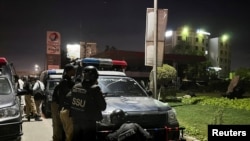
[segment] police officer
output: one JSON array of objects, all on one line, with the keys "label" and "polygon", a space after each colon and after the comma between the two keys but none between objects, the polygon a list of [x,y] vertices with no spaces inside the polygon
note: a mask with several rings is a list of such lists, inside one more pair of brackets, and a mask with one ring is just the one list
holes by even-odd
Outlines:
[{"label": "police officer", "polygon": [[64,141],[65,139],[65,135],[62,124],[59,114],[59,85],[56,85],[56,87],[54,89],[52,97],[51,108],[52,128],[53,126],[53,135],[52,137],[53,141]]},{"label": "police officer", "polygon": [[[16,79],[15,77],[16,82],[16,86],[18,90],[19,89],[23,90],[24,86],[24,81],[25,77],[21,78],[17,75],[15,75]],[[21,107],[21,112],[23,118],[24,116],[24,112],[25,114],[24,110],[25,104],[25,99],[24,95],[21,95],[20,97],[19,95]]]},{"label": "police officer", "polygon": [[110,116],[111,121],[114,125],[115,132],[114,130],[114,132],[107,135],[107,140],[110,141],[152,141],[153,139],[151,135],[138,124],[127,121],[126,120],[126,116],[124,112],[120,109],[117,109],[112,112]]},{"label": "police officer", "polygon": [[25,79],[24,84],[24,88],[27,92],[26,96],[25,94],[25,98],[26,108],[25,109],[26,113],[25,111],[27,118],[27,120],[30,121],[30,119],[34,117],[35,119],[35,121],[42,121],[41,117],[39,116],[37,112],[34,98],[33,94],[32,85],[33,78],[29,77],[27,81]]},{"label": "police officer", "polygon": [[[44,94],[44,90],[45,88],[44,83],[40,81],[38,77],[34,78],[35,81],[32,88],[35,102],[37,113],[40,118],[41,116],[42,111],[41,113],[41,107],[43,99],[42,95],[39,95],[42,94]],[[37,93],[41,93],[39,94]]]},{"label": "police officer", "polygon": [[86,66],[83,70],[83,78],[82,82],[75,85],[72,90],[72,96],[71,94],[72,99],[71,104],[71,113],[73,121],[73,137],[72,141],[82,141],[80,140],[92,141],[96,140],[96,121],[100,121],[102,119],[102,115],[101,111],[104,111],[106,108],[106,102],[101,91],[100,87],[97,85],[98,73],[97,69],[93,66]]},{"label": "police officer", "polygon": [[73,127],[72,119],[70,113],[70,98],[65,96],[71,91],[71,90],[75,83],[73,78],[75,77],[76,71],[74,66],[70,64],[67,64],[64,68],[63,78],[61,82],[60,80],[58,91],[59,95],[58,99],[59,101],[59,114],[60,118],[65,134],[66,140],[64,141],[72,141]]}]

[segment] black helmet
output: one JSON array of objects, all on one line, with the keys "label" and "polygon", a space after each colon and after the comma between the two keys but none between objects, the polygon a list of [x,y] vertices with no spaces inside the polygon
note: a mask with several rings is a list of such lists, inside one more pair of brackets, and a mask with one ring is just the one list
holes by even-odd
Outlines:
[{"label": "black helmet", "polygon": [[120,125],[125,122],[125,112],[124,111],[120,109],[118,109],[114,110],[110,115],[110,117],[111,123],[112,123],[116,125]]},{"label": "black helmet", "polygon": [[84,74],[83,78],[85,82],[96,82],[97,79],[99,75],[97,70],[96,67],[92,66],[86,66],[85,68],[84,66],[83,72],[83,76]]}]

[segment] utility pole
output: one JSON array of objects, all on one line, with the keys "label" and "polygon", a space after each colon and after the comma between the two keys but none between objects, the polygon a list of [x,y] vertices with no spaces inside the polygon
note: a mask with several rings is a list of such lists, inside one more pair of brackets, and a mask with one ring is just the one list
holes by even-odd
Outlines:
[{"label": "utility pole", "polygon": [[88,57],[87,56],[87,42],[84,42],[84,58]]},{"label": "utility pole", "polygon": [[158,35],[157,37],[158,33],[158,13],[157,0],[154,0],[154,12],[155,16],[154,35],[154,59],[153,68],[154,88],[154,98],[157,98],[157,51]]}]

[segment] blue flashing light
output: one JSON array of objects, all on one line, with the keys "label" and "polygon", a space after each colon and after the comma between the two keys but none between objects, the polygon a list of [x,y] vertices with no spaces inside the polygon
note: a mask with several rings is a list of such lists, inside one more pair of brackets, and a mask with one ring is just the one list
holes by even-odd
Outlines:
[{"label": "blue flashing light", "polygon": [[160,129],[156,128],[153,128],[154,131],[158,131]]},{"label": "blue flashing light", "polygon": [[101,66],[112,66],[113,65],[112,60],[113,59],[101,58],[84,58],[83,60],[82,58],[82,63],[86,65],[90,65]]},{"label": "blue flashing light", "polygon": [[50,75],[55,74],[60,74],[60,76],[63,72],[63,69],[50,69],[52,70],[48,70],[48,74]]},{"label": "blue flashing light", "polygon": [[56,74],[56,70],[48,70],[48,74]]},{"label": "blue flashing light", "polygon": [[100,64],[100,60],[96,58],[84,58],[82,61],[83,64],[88,64],[99,65]]}]

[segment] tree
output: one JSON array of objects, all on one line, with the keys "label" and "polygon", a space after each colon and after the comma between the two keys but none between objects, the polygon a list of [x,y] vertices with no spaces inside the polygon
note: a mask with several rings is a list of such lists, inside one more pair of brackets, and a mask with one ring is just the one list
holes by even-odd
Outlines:
[{"label": "tree", "polygon": [[173,80],[176,80],[177,72],[175,68],[167,64],[163,64],[163,66],[161,67],[157,67],[157,79],[158,85],[160,85],[159,93],[158,98],[158,100],[166,101],[167,97],[170,96],[176,97],[176,88],[174,82],[173,84]]},{"label": "tree", "polygon": [[163,66],[161,67],[157,67],[157,83],[160,85],[168,85],[170,81],[171,82],[174,78],[175,79],[177,75],[177,72],[175,68],[167,64],[163,64]]},{"label": "tree", "polygon": [[[172,80],[176,80],[175,79],[177,75],[177,72],[175,68],[167,64],[163,64],[163,66],[161,67],[157,67],[157,94],[158,92],[158,91],[161,92],[164,88],[172,85]],[[153,91],[153,71],[151,71],[150,75],[149,79],[150,77],[150,90]],[[160,94],[161,93],[159,93],[159,98],[157,95],[156,98],[157,96],[159,100]]]},{"label": "tree", "polygon": [[[211,62],[207,61],[203,62],[194,62],[186,64],[181,64],[183,65],[179,67],[184,71],[182,72],[177,72],[180,73],[182,77],[184,77],[188,79],[192,79],[194,80],[201,79],[205,80],[209,78],[208,77],[207,69],[210,65],[211,67]],[[199,56],[203,56],[204,54],[205,53],[199,50],[195,50],[189,43],[184,41],[181,41],[174,47],[173,52],[175,54],[181,54],[188,55]]]},{"label": "tree", "polygon": [[192,55],[196,55],[196,53],[192,50],[192,46],[188,43],[184,41],[181,41],[174,47],[173,52],[175,54],[181,54]]},{"label": "tree", "polygon": [[106,45],[105,50],[105,52],[110,50],[110,49],[109,45]]},{"label": "tree", "polygon": [[235,74],[240,76],[241,78],[246,80],[250,80],[250,68],[240,68],[236,70],[235,73]]},{"label": "tree", "polygon": [[116,47],[112,46],[106,45],[105,49],[105,53],[107,51],[116,50]]}]

